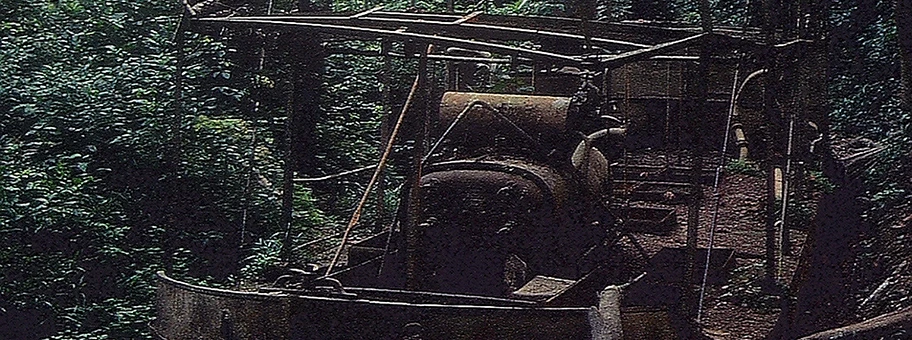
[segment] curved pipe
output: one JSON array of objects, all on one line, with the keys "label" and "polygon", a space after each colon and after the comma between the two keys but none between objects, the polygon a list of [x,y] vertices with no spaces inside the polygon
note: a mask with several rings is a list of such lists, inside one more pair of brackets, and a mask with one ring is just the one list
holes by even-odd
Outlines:
[{"label": "curved pipe", "polygon": [[[739,161],[746,161],[749,154],[748,147],[748,141],[744,132],[743,125],[739,122],[733,122],[731,127],[733,130],[736,140],[736,144],[739,148]],[[751,73],[746,77],[738,88],[733,101],[733,119],[740,117],[737,107],[742,92],[748,83],[760,76],[767,73],[768,69],[761,69]]]},{"label": "curved pipe", "polygon": [[746,161],[748,156],[748,142],[746,138],[745,134],[743,130],[743,125],[740,123],[735,123],[731,125],[735,136],[736,145],[739,147],[739,161]]},{"label": "curved pipe", "polygon": [[579,143],[575,149],[571,157],[571,165],[579,171],[582,165],[587,163],[589,157],[592,150],[591,145],[594,141],[609,135],[613,135],[624,136],[626,133],[626,128],[610,128],[599,130],[586,136]]}]

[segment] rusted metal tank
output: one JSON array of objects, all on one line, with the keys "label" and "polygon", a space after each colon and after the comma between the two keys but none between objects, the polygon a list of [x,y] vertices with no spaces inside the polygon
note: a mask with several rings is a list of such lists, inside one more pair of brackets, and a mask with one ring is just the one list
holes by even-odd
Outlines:
[{"label": "rusted metal tank", "polygon": [[447,92],[442,97],[439,112],[439,126],[442,133],[453,126],[446,139],[464,149],[463,152],[470,153],[479,149],[496,150],[500,153],[510,153],[516,149],[524,147],[564,145],[569,138],[567,122],[571,114],[571,97],[561,97],[456,92]]}]

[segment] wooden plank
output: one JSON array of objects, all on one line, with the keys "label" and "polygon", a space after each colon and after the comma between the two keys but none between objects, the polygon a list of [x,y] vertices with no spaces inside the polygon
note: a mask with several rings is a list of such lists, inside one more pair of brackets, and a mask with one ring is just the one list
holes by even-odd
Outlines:
[{"label": "wooden plank", "polygon": [[485,13],[482,11],[475,11],[458,20],[457,20],[452,23],[458,25],[473,19],[479,15]]},{"label": "wooden plank", "polygon": [[385,7],[383,6],[378,6],[368,10],[364,11],[354,15],[350,17],[353,18],[359,18],[364,17],[379,11],[383,9]]},{"label": "wooden plank", "polygon": [[858,323],[845,326],[820,332],[800,338],[800,340],[811,340],[834,339],[842,340],[851,339],[877,339],[893,335],[912,332],[912,307],[908,307],[897,311],[872,318]]}]

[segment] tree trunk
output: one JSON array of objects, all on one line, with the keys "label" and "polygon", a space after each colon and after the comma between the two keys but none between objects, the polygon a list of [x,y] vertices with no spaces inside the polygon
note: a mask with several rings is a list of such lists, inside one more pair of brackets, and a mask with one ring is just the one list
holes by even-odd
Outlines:
[{"label": "tree trunk", "polygon": [[902,108],[907,112],[912,112],[912,0],[896,0],[895,17],[897,29],[897,36],[900,49],[901,75],[902,88],[901,99]]}]

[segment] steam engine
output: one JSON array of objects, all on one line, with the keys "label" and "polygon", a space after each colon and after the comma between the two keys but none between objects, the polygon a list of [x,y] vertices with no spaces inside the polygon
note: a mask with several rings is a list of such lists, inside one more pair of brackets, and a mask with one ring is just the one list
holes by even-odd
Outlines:
[{"label": "steam engine", "polygon": [[497,296],[509,294],[537,275],[570,279],[576,279],[592,269],[593,257],[613,236],[614,220],[607,208],[608,161],[596,145],[611,148],[612,135],[624,133],[620,128],[609,129],[585,103],[584,96],[558,97],[448,92],[443,96],[439,110],[437,135],[442,146],[435,154],[436,160],[427,164],[420,180],[422,210],[416,228],[407,234],[408,246],[407,275],[412,289]]}]

